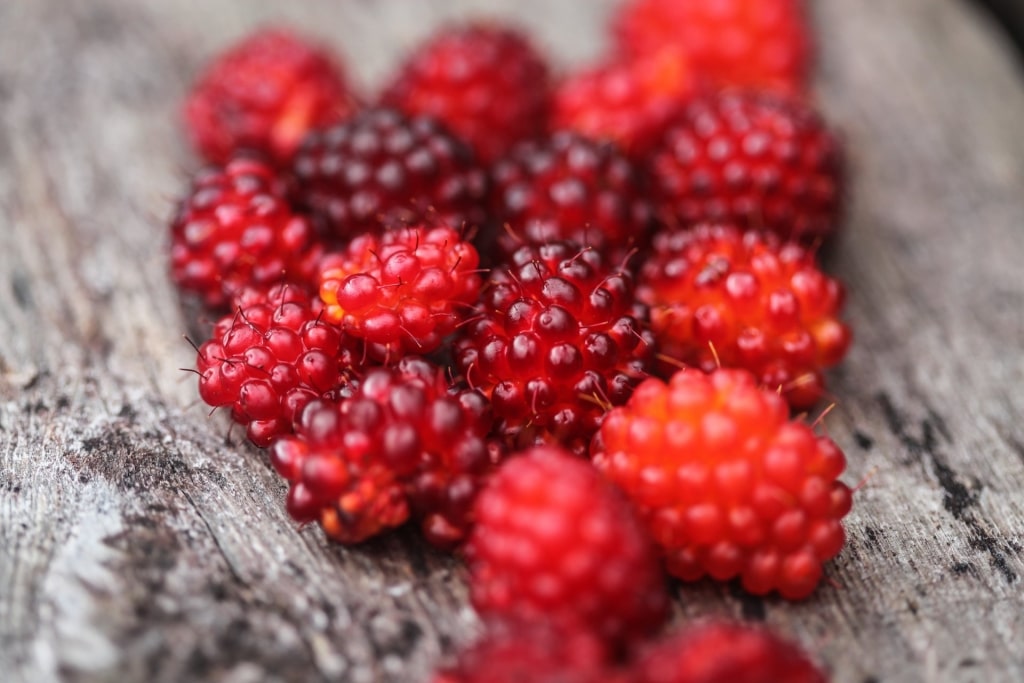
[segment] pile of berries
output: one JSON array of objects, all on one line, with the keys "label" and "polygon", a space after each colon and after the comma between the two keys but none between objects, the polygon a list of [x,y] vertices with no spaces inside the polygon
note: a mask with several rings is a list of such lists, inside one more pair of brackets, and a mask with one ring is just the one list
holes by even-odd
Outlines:
[{"label": "pile of berries", "polygon": [[852,336],[840,317],[844,286],[821,270],[816,252],[840,227],[844,188],[841,145],[810,102],[811,35],[799,0],[625,0],[612,23],[615,49],[598,64],[559,78],[536,46],[517,29],[486,22],[446,27],[413,52],[376,97],[356,93],[330,49],[283,29],[258,31],[215,59],[196,82],[184,108],[188,135],[209,166],[196,174],[170,225],[173,282],[219,319],[196,347],[200,397],[213,408],[226,407],[289,486],[285,505],[297,523],[317,523],[332,540],[352,545],[412,521],[431,543],[464,556],[484,636],[434,679],[439,683],[538,681],[692,683],[826,680],[798,649],[763,631],[731,623],[702,623],[668,637],[658,635],[670,616],[669,580],[735,581],[751,594],[806,599],[822,581],[824,565],[844,546],[843,518],[852,507],[842,451],[805,419],[827,394],[824,371],[842,361]]}]

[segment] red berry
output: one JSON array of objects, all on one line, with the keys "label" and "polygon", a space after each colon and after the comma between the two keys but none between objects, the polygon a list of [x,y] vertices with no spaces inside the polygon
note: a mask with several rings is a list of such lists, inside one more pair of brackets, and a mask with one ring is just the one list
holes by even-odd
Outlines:
[{"label": "red berry", "polygon": [[635,667],[634,683],[826,683],[828,679],[798,647],[763,629],[725,622],[710,622],[689,628],[666,638],[652,646],[639,660]]},{"label": "red berry", "polygon": [[209,307],[223,307],[235,293],[248,286],[266,287],[286,280],[305,286],[315,280],[315,268],[322,251],[310,223],[303,217],[292,212],[285,197],[285,187],[272,166],[255,158],[240,156],[234,158],[223,168],[207,168],[195,177],[189,195],[180,202],[171,225],[171,277],[180,288],[199,294]]},{"label": "red berry", "polygon": [[475,503],[476,525],[467,548],[473,604],[484,619],[515,619],[539,623],[549,622],[570,631],[587,629],[614,644],[633,642],[659,629],[667,617],[668,599],[665,578],[650,541],[626,500],[587,462],[557,447],[539,447],[505,461]]},{"label": "red berry", "polygon": [[675,47],[684,50],[695,72],[708,79],[717,89],[736,88],[777,89],[787,92],[800,92],[805,89],[811,60],[809,30],[803,13],[802,0],[665,0],[631,0],[622,6],[613,26],[621,51],[634,59],[668,47]]},{"label": "red berry", "polygon": [[206,159],[223,164],[236,150],[249,149],[265,153],[280,163],[287,163],[303,137],[310,129],[329,125],[350,115],[355,105],[342,72],[332,56],[323,49],[290,32],[278,29],[265,29],[251,35],[216,58],[206,69],[191,91],[185,106],[185,119],[195,147]]},{"label": "red berry", "polygon": [[549,74],[547,64],[525,35],[511,29],[489,23],[444,28],[411,55],[383,96],[383,101],[408,113],[433,116],[473,146],[479,158],[488,164],[503,155],[514,142],[540,135],[546,126],[550,102]]},{"label": "red berry", "polygon": [[605,644],[593,634],[585,630],[559,631],[544,623],[502,623],[490,624],[486,634],[477,642],[461,653],[456,664],[436,674],[432,683],[626,683],[627,679],[613,671]]},{"label": "red berry", "polygon": [[808,106],[764,93],[728,93],[693,102],[666,130],[660,146],[649,158],[652,199],[657,214],[668,224],[685,226],[704,221],[731,222],[746,228],[770,230],[783,237],[812,241],[830,236],[839,225],[843,184],[841,147],[818,114]]},{"label": "red berry", "polygon": [[789,600],[807,597],[822,577],[822,564],[840,552],[845,538],[841,520],[851,507],[851,491],[838,478],[845,466],[845,456],[829,438],[817,436],[807,424],[789,421],[786,403],[777,393],[757,387],[756,379],[746,371],[725,369],[706,374],[688,369],[675,374],[668,384],[651,378],[638,387],[627,405],[608,414],[591,449],[596,466],[629,495],[665,556],[669,573],[689,582],[707,575],[721,581],[739,577],[745,589],[757,595],[776,590]]},{"label": "red berry", "polygon": [[321,265],[320,295],[325,305],[325,316],[351,334],[366,341],[371,352],[382,360],[394,360],[406,353],[424,354],[437,350],[445,336],[452,333],[465,310],[470,309],[480,292],[479,256],[475,248],[449,227],[393,229],[380,236],[365,234],[354,239],[345,251],[326,257]]},{"label": "red berry", "polygon": [[368,109],[346,122],[308,135],[295,157],[294,172],[299,182],[297,193],[302,204],[328,221],[338,236],[349,238],[363,232],[379,233],[386,228],[420,223],[430,217],[448,225],[477,227],[483,222],[482,206],[486,196],[486,174],[478,165],[470,148],[431,118],[420,116],[409,118],[393,109]]},{"label": "red berry", "polygon": [[667,49],[635,61],[614,62],[573,74],[558,86],[554,99],[553,126],[557,129],[571,129],[593,139],[614,141],[633,158],[642,158],[656,142],[667,124],[701,89],[683,53],[673,49]]},{"label": "red berry", "polygon": [[215,326],[211,339],[198,349],[199,392],[204,401],[211,406],[231,406],[233,420],[247,426],[247,435],[257,446],[267,447],[275,437],[290,433],[303,408],[314,399],[332,394],[344,383],[343,372],[357,362],[360,354],[352,339],[347,339],[339,329],[321,320],[308,295],[298,287],[278,286],[263,295],[247,292],[240,298],[245,305],[220,320]]},{"label": "red berry", "polygon": [[524,444],[555,441],[582,453],[609,405],[622,405],[635,386],[645,376],[654,341],[646,327],[647,309],[635,301],[632,281],[627,272],[609,269],[597,251],[580,249],[568,242],[554,242],[541,246],[524,246],[515,253],[509,267],[492,271],[474,321],[463,328],[454,347],[458,367],[469,383],[491,397],[499,432]]},{"label": "red berry", "polygon": [[476,391],[450,389],[442,369],[423,360],[407,357],[392,368],[372,368],[338,403],[318,402],[310,405],[302,415],[295,437],[278,440],[270,457],[277,471],[292,484],[289,500],[294,517],[300,521],[318,519],[330,537],[344,543],[356,543],[407,520],[411,507],[429,541],[447,548],[463,540],[472,522],[472,502],[499,455],[486,438],[491,422],[486,400]]},{"label": "red berry", "polygon": [[504,250],[509,254],[524,243],[541,245],[552,241],[569,240],[606,252],[612,260],[621,260],[630,246],[643,245],[651,223],[651,210],[637,170],[629,159],[612,144],[595,142],[566,130],[545,140],[523,143],[492,169],[492,212],[496,220],[509,230],[500,239]]},{"label": "red berry", "polygon": [[730,226],[702,225],[688,231],[665,231],[655,235],[652,253],[642,266],[637,297],[651,308],[651,326],[663,354],[709,372],[718,366],[747,368],[769,389],[781,388],[793,408],[808,409],[821,397],[824,387],[823,369],[839,363],[850,344],[850,330],[837,318],[845,296],[841,283],[825,275],[816,265],[813,253],[795,244],[783,244],[771,234],[744,232]]}]

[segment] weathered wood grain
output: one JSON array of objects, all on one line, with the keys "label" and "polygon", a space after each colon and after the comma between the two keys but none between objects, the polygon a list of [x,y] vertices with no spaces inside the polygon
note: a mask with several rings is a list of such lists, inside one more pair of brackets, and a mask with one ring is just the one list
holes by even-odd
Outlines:
[{"label": "weathered wood grain", "polygon": [[[351,551],[327,543],[316,529],[295,530],[281,506],[284,490],[259,453],[228,436],[227,422],[198,406],[193,382],[177,370],[194,360],[180,335],[188,326],[166,276],[164,219],[193,162],[180,140],[174,115],[189,78],[209,55],[256,24],[281,18],[323,37],[345,52],[363,84],[382,79],[400,53],[442,19],[483,7],[524,22],[564,65],[598,54],[602,21],[613,2],[320,0],[292,4],[189,0],[15,0],[0,3],[0,672],[4,681],[416,681],[475,629],[459,565],[405,533]],[[850,483],[874,473],[856,497],[847,547],[827,572],[833,583],[802,604],[747,598],[729,586],[678,586],[677,620],[710,613],[767,621],[816,651],[840,681],[1024,681],[1024,426],[1024,199],[1024,87],[1015,62],[987,24],[956,0],[821,0],[816,4],[822,56],[820,101],[848,138],[855,183],[848,230],[827,261],[848,283],[857,343],[832,385],[840,404],[825,424],[850,457]]]}]

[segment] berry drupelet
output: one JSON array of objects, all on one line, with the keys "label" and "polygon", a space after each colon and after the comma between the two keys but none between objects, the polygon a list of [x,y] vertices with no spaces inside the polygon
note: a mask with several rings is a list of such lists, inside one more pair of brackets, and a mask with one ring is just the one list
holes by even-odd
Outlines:
[{"label": "berry drupelet", "polygon": [[210,167],[197,174],[188,195],[179,204],[171,225],[171,277],[181,289],[196,293],[208,307],[219,308],[230,302],[232,296],[247,286],[267,287],[286,280],[305,287],[315,282],[316,266],[323,250],[308,220],[292,211],[287,200],[285,183],[270,164],[255,157],[242,155],[232,158],[223,168]]},{"label": "berry drupelet", "polygon": [[379,236],[367,233],[355,238],[343,252],[327,256],[321,264],[320,295],[325,305],[325,318],[342,326],[346,332],[366,341],[369,353],[383,362],[399,358],[405,353],[425,354],[437,350],[445,336],[451,334],[464,313],[472,307],[480,292],[481,280],[477,250],[450,227],[410,227],[388,231]]},{"label": "berry drupelet", "polygon": [[423,116],[408,117],[394,109],[376,108],[365,110],[346,122],[309,134],[296,154],[293,170],[298,182],[297,197],[303,206],[325,219],[339,237],[350,238],[365,231],[379,233],[386,228],[420,223],[429,218],[448,225],[476,227],[483,223],[483,207],[486,197],[486,174],[478,164],[470,147],[452,134],[434,119]]},{"label": "berry drupelet", "polygon": [[797,599],[810,595],[822,577],[822,564],[839,553],[846,539],[841,521],[852,505],[850,489],[837,479],[845,467],[845,456],[829,438],[818,436],[805,423],[789,421],[786,403],[777,393],[757,387],[756,379],[746,371],[725,369],[706,374],[693,370],[677,371],[668,384],[651,378],[638,387],[627,405],[608,414],[592,446],[593,461],[604,474],[628,494],[664,554],[669,573],[688,582],[708,575],[720,581],[739,577],[745,590],[758,595],[777,590],[784,598]]},{"label": "berry drupelet", "polygon": [[839,363],[849,347],[851,332],[838,318],[845,292],[840,282],[825,275],[817,266],[813,253],[794,243],[784,244],[769,233],[743,232],[732,226],[702,225],[690,230],[658,232],[650,255],[641,268],[636,296],[651,308],[651,326],[662,354],[709,372],[719,366],[744,368],[752,372],[766,388],[780,389],[793,408],[810,409],[824,393],[823,369]]},{"label": "berry drupelet", "polygon": [[626,402],[633,388],[646,374],[654,340],[647,328],[647,309],[635,301],[630,274],[609,268],[599,253],[567,242],[554,242],[541,246],[523,246],[513,255],[511,265],[491,272],[476,313],[462,329],[453,347],[457,366],[470,385],[478,388],[491,398],[499,433],[523,446],[554,441],[582,453],[608,407]]},{"label": "berry drupelet", "polygon": [[551,625],[568,633],[584,630],[598,635],[613,649],[638,641],[660,629],[668,615],[667,581],[650,540],[627,500],[590,463],[556,447],[536,447],[507,460],[494,475],[475,503],[476,524],[467,547],[472,602],[484,621],[508,619]]},{"label": "berry drupelet", "polygon": [[265,29],[251,35],[221,55],[210,64],[190,92],[184,111],[187,127],[196,148],[207,160],[224,164],[235,151],[246,149],[263,152],[280,164],[287,164],[303,136],[311,129],[330,125],[350,115],[355,110],[355,102],[340,68],[334,58],[323,49],[288,31],[277,29]]},{"label": "berry drupelet", "polygon": [[483,163],[491,163],[504,154],[515,142],[540,135],[545,129],[550,106],[549,70],[545,61],[524,34],[509,28],[483,23],[444,27],[411,55],[381,98],[383,102],[411,114],[434,116],[472,146]]},{"label": "berry drupelet", "polygon": [[558,240],[569,240],[603,251],[612,260],[621,260],[630,247],[643,245],[651,224],[651,212],[637,168],[613,143],[593,141],[572,132],[556,132],[546,139],[523,143],[493,167],[491,175],[492,215],[507,228],[498,239],[505,253],[511,253],[524,243],[539,245]]},{"label": "berry drupelet", "polygon": [[239,308],[216,323],[211,338],[198,348],[199,394],[207,404],[216,407],[231,407],[232,419],[246,426],[248,438],[257,446],[266,447],[278,436],[290,433],[303,408],[314,399],[332,395],[346,382],[344,373],[358,362],[361,352],[354,339],[346,338],[338,328],[323,321],[317,306],[300,287],[281,285],[266,291],[245,291],[239,298]]},{"label": "berry drupelet", "polygon": [[356,543],[405,522],[414,513],[429,541],[443,547],[455,546],[466,536],[472,521],[472,505],[476,494],[501,453],[486,439],[491,422],[487,402],[477,391],[450,389],[442,369],[422,359],[407,357],[391,368],[372,368],[336,402],[319,401],[309,405],[301,417],[294,436],[277,441],[270,456],[275,469],[292,484],[288,499],[289,512],[299,521],[319,521],[327,534],[341,543]]},{"label": "berry drupelet", "polygon": [[803,11],[802,0],[631,0],[623,4],[613,23],[613,29],[621,52],[629,58],[638,58],[667,47],[676,47],[684,50],[695,72],[708,80],[715,89],[744,88],[799,93],[805,89],[811,61],[809,28]]},{"label": "berry drupelet", "polygon": [[836,138],[830,133],[821,117],[810,106],[771,94],[734,92],[694,101],[665,131],[660,145],[648,159],[652,199],[657,216],[669,225],[685,227],[703,221],[733,222],[744,228],[768,230],[784,237],[811,243],[831,236],[839,225],[843,190],[842,150]]}]

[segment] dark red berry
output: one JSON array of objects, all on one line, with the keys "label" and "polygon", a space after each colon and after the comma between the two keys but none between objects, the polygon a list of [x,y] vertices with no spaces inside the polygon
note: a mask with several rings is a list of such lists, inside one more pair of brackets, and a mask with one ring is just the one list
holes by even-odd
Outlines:
[{"label": "dark red berry", "polygon": [[349,238],[363,232],[379,233],[389,227],[419,224],[430,218],[447,225],[477,227],[484,221],[482,208],[486,193],[486,174],[478,165],[470,148],[434,119],[422,116],[408,117],[392,109],[368,109],[343,124],[312,133],[306,138],[295,158],[294,172],[298,180],[298,197],[303,205],[324,218],[338,236]]},{"label": "dark red berry", "polygon": [[510,254],[525,243],[541,245],[552,241],[569,240],[603,251],[613,260],[621,260],[631,246],[643,247],[651,222],[651,212],[637,168],[613,143],[599,143],[566,130],[543,140],[524,143],[514,149],[510,155],[495,165],[492,171],[492,214],[507,230],[499,237],[504,250]]},{"label": "dark red berry", "polygon": [[448,548],[464,539],[472,523],[472,505],[478,491],[500,454],[486,438],[491,425],[487,401],[475,391],[451,389],[442,369],[422,359],[407,357],[391,368],[372,368],[338,403],[317,402],[305,410],[294,436],[276,442],[271,457],[276,470],[293,485],[288,498],[298,521],[318,519],[329,536],[343,543],[355,543],[404,522],[412,511],[430,542]]}]

